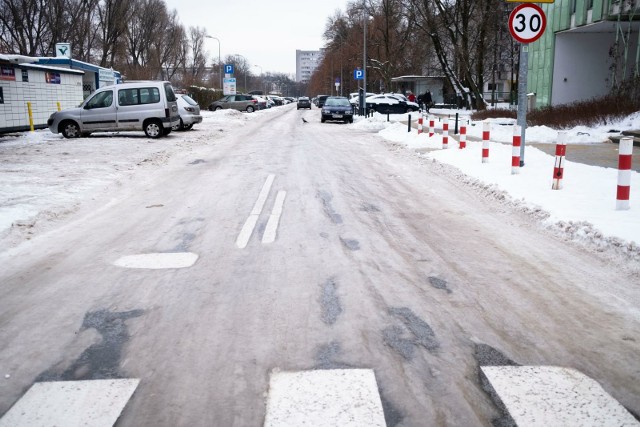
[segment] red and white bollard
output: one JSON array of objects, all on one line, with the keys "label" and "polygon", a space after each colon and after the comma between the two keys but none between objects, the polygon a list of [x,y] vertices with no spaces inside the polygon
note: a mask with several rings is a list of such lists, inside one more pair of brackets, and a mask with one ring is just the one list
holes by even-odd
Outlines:
[{"label": "red and white bollard", "polygon": [[418,134],[424,133],[423,132],[423,120],[424,114],[421,114],[418,120]]},{"label": "red and white bollard", "polygon": [[434,136],[435,132],[435,120],[433,116],[430,116],[429,119],[429,137],[430,137]]},{"label": "red and white bollard", "polygon": [[460,127],[460,128],[459,149],[463,149],[466,148],[466,136],[467,132],[466,123],[463,122]]},{"label": "red and white bollard", "polygon": [[566,153],[566,132],[562,131],[558,133],[558,138],[556,146],[556,157],[554,166],[553,179],[552,189],[558,190],[562,189],[562,182],[564,170],[565,157]]},{"label": "red and white bollard", "polygon": [[630,208],[629,200],[630,196],[631,172],[633,148],[633,138],[621,138],[619,145],[619,156],[618,177],[616,210],[629,210]]},{"label": "red and white bollard", "polygon": [[520,162],[521,140],[521,126],[517,125],[514,125],[513,141],[512,156],[512,167],[511,174],[519,174],[520,168]]},{"label": "red and white bollard", "polygon": [[447,150],[448,146],[448,136],[449,124],[448,119],[446,119],[443,124],[442,133],[442,148]]},{"label": "red and white bollard", "polygon": [[483,133],[482,156],[482,163],[489,163],[489,150],[490,132],[491,126],[490,122],[486,121],[483,124]]}]

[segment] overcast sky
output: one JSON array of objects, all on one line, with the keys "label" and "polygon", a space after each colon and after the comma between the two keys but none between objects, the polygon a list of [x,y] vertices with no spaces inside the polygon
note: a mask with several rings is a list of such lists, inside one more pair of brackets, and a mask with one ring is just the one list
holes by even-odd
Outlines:
[{"label": "overcast sky", "polygon": [[[262,72],[282,72],[295,75],[295,50],[317,50],[323,46],[323,35],[327,19],[334,14],[337,9],[345,11],[348,0],[244,0],[228,1],[212,0],[205,2],[198,0],[165,0],[169,9],[176,9],[180,19],[185,28],[192,26],[204,27],[209,35],[216,37],[220,40],[222,59],[231,54],[243,55],[251,65],[260,65],[251,71],[257,75]],[[216,40],[208,39],[205,46],[211,57],[217,59],[218,53],[218,44]]]}]

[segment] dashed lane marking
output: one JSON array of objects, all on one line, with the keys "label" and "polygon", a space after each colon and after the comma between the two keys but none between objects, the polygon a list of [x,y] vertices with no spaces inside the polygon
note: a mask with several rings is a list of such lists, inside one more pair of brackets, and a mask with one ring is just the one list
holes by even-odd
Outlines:
[{"label": "dashed lane marking", "polygon": [[583,427],[624,426],[640,426],[637,420],[618,402],[612,397],[594,380],[575,370],[559,367],[535,366],[483,366],[481,369],[504,404],[513,419],[519,427],[546,426],[560,426],[579,425]]},{"label": "dashed lane marking", "polygon": [[154,253],[131,255],[122,257],[115,261],[114,265],[125,268],[144,269],[173,269],[190,267],[198,260],[198,254],[187,252],[179,252],[177,253]]},{"label": "dashed lane marking", "polygon": [[286,191],[279,191],[276,197],[275,203],[264,232],[262,240],[263,244],[267,243],[271,243],[275,241],[276,236],[279,223],[283,210],[284,203],[286,196]]},{"label": "dashed lane marking", "polygon": [[369,369],[341,369],[336,370],[322,370],[295,372],[273,372],[271,376],[264,427],[286,426],[291,427],[305,426],[324,427],[381,427],[386,426],[381,400],[379,394],[374,372]]},{"label": "dashed lane marking", "polygon": [[267,178],[257,199],[253,209],[244,224],[237,238],[236,243],[237,246],[242,249],[246,247],[256,225],[265,203],[267,199],[272,185],[275,178],[275,174],[270,174]]},{"label": "dashed lane marking", "polygon": [[45,382],[35,383],[19,401],[0,419],[0,427],[38,427],[53,426],[78,427],[82,426],[103,427],[111,427],[117,420],[125,406],[139,384],[139,379],[117,379],[115,380],[104,380]]}]

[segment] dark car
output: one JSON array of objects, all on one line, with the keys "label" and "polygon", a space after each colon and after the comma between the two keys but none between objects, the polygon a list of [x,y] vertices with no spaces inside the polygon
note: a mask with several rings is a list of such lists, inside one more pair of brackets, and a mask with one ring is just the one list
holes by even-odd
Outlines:
[{"label": "dark car", "polygon": [[324,123],[325,121],[332,120],[342,121],[345,123],[353,123],[353,109],[347,97],[335,97],[327,97],[322,108],[321,115],[321,122]]},{"label": "dark car", "polygon": [[297,103],[297,109],[305,108],[312,109],[312,107],[311,100],[307,97],[299,97]]},{"label": "dark car", "polygon": [[368,110],[373,110],[382,114],[403,114],[414,110],[413,106],[393,95],[375,95],[366,98],[366,105]]},{"label": "dark car", "polygon": [[316,105],[318,106],[316,107],[322,108],[326,100],[329,96],[327,95],[318,95]]}]

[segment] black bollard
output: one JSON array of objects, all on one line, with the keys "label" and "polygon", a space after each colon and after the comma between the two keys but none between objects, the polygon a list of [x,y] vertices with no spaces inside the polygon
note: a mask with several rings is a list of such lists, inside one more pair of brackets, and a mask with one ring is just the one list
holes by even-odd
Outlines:
[{"label": "black bollard", "polygon": [[411,132],[411,114],[409,114],[408,117],[408,132]]},{"label": "black bollard", "polygon": [[459,113],[456,113],[455,125],[454,134],[458,135],[458,127]]}]

